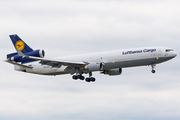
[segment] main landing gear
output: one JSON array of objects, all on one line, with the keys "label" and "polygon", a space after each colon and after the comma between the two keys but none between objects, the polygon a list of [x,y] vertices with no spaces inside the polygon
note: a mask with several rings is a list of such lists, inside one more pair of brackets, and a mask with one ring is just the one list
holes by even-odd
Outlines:
[{"label": "main landing gear", "polygon": [[86,78],[84,76],[80,75],[74,75],[71,77],[75,80],[80,79],[80,80],[84,80]]},{"label": "main landing gear", "polygon": [[80,80],[84,80],[84,78],[86,82],[95,82],[96,79],[94,77],[90,77],[92,76],[92,72],[90,72],[89,75],[90,76],[85,79],[85,77],[81,75],[74,75],[71,77],[75,80],[80,79]]},{"label": "main landing gear", "polygon": [[86,82],[95,82],[96,79],[94,77],[90,77],[92,76],[92,72],[89,72],[89,78],[86,78]]},{"label": "main landing gear", "polygon": [[88,82],[95,82],[95,78],[91,77],[90,78],[86,78],[85,81]]}]

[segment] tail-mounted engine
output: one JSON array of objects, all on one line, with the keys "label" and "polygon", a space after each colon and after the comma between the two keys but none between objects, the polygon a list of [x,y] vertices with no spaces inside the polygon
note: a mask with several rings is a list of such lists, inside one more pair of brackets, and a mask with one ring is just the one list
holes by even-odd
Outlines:
[{"label": "tail-mounted engine", "polygon": [[106,74],[111,76],[116,75],[121,75],[122,71],[122,68],[115,68],[117,69],[113,69],[105,70],[101,73]]},{"label": "tail-mounted engine", "polygon": [[[24,58],[15,53],[13,53],[12,52],[12,57],[8,58],[10,55],[11,57],[11,54],[9,54],[7,58],[10,59],[12,61],[25,63],[34,61],[34,60],[26,58]],[[44,50],[36,50],[31,52],[25,53],[25,55],[30,56],[39,57],[43,58],[45,55],[45,54]]]}]

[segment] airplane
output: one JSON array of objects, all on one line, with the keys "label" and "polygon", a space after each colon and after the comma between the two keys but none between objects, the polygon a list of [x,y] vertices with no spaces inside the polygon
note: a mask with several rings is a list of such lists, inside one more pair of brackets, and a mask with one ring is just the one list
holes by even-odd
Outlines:
[{"label": "airplane", "polygon": [[[49,59],[51,58],[45,58],[45,51],[40,49],[36,50],[34,50],[25,43],[18,35],[14,34],[15,35],[9,35],[11,40],[14,45],[15,49],[17,52],[9,54],[7,54],[7,59],[4,61],[14,65],[14,70],[18,71],[35,74],[44,75],[54,75],[71,74],[73,79],[76,80],[78,79],[83,80],[85,79],[86,82],[94,82],[96,79],[92,76],[92,72],[100,71],[101,74],[109,75],[110,76],[117,75],[121,75],[122,73],[122,68],[130,67],[143,66],[150,65],[152,69],[151,73],[155,73],[155,65],[169,60],[177,56],[177,54],[172,48],[154,46],[148,47],[135,48],[120,50],[109,51],[103,52],[99,52],[86,54],[76,55],[67,56],[55,58]],[[82,74],[89,74],[89,77],[85,78]]]}]

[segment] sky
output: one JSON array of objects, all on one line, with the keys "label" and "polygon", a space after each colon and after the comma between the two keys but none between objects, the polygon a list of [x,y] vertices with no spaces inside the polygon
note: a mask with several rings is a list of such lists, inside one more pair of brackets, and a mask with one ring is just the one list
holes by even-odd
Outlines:
[{"label": "sky", "polygon": [[14,71],[13,65],[3,62],[6,58],[6,54],[16,52],[9,37],[12,34],[17,34],[30,46],[34,49],[44,49],[46,53],[47,58],[79,54],[122,49],[129,48],[151,46],[164,46],[172,48],[178,53],[180,53],[180,13],[179,0],[87,0],[20,0],[0,0],[0,55],[0,71],[1,75],[0,80],[0,119],[5,120],[86,120],[151,120],[180,120],[180,59],[179,55],[175,58],[167,62],[157,65],[155,74],[151,74],[151,67],[146,66],[129,68],[124,68],[121,75],[115,76],[100,75],[98,71],[92,74],[97,79],[95,83],[87,83],[84,81],[76,81],[72,80],[71,75],[51,76],[45,76],[30,74]]}]

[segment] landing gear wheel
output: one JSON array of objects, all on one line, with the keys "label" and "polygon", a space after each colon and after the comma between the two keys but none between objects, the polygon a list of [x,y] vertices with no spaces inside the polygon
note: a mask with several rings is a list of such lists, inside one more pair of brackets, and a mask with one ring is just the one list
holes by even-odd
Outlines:
[{"label": "landing gear wheel", "polygon": [[91,77],[92,78],[86,78],[85,81],[88,82],[95,82],[95,78]]},{"label": "landing gear wheel", "polygon": [[85,79],[85,77],[81,75],[78,75],[78,79],[83,80]]},{"label": "landing gear wheel", "polygon": [[150,72],[154,73],[157,71],[153,70]]},{"label": "landing gear wheel", "polygon": [[90,78],[86,78],[85,80],[86,82],[90,82]]},{"label": "landing gear wheel", "polygon": [[91,77],[90,80],[90,81],[95,82],[95,78]]},{"label": "landing gear wheel", "polygon": [[71,77],[75,80],[79,79],[78,78],[78,76],[74,75]]}]

